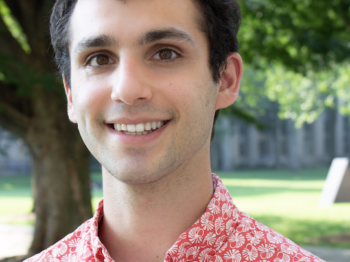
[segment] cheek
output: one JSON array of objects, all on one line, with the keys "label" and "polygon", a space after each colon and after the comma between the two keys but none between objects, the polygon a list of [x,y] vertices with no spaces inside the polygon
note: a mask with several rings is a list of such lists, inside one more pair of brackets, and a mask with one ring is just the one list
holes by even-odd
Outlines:
[{"label": "cheek", "polygon": [[106,105],[106,101],[110,96],[106,87],[105,81],[94,81],[94,79],[87,79],[83,77],[76,79],[73,84],[73,102],[75,110],[78,120],[78,122],[85,123],[91,118],[95,119],[96,117]]},{"label": "cheek", "polygon": [[195,93],[194,83],[191,83],[182,79],[172,82],[171,81],[168,85],[167,91],[169,98],[176,101],[176,102],[181,104],[186,103],[194,97],[196,96]]},{"label": "cheek", "polygon": [[[214,115],[215,104],[216,94],[216,87],[214,83],[209,79],[203,79],[202,75],[202,81],[193,81],[193,78],[187,79],[181,78],[176,81],[168,83],[167,94],[169,100],[176,107],[179,112],[180,118],[186,121],[186,125],[192,125],[196,123],[197,126],[207,125],[208,122],[212,123],[211,115]],[[196,78],[200,80],[200,77]],[[209,120],[206,118],[210,118]]]}]

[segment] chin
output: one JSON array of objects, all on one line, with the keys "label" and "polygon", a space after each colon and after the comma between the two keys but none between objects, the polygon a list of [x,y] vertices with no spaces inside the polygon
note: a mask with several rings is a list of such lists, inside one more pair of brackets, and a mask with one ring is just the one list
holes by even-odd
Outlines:
[{"label": "chin", "polygon": [[109,174],[116,178],[119,181],[125,184],[130,185],[145,185],[155,183],[163,179],[176,170],[177,166],[173,163],[170,165],[166,165],[159,163],[154,163],[150,167],[149,163],[148,161],[145,165],[140,164],[134,165],[125,165],[125,166],[118,162],[118,168],[115,168],[115,163],[112,168],[105,167]]},{"label": "chin", "polygon": [[108,171],[109,175],[110,174],[118,180],[123,183],[129,185],[145,185],[154,183],[162,179],[164,175],[162,175],[155,173],[147,173],[140,171],[123,171],[117,170],[119,171]]},{"label": "chin", "polygon": [[[177,171],[186,160],[184,154],[180,154],[181,150],[174,150],[175,145],[168,145],[160,153],[155,150],[148,152],[142,151],[138,149],[136,150],[130,150],[127,152],[120,153],[112,152],[105,151],[105,154],[101,158],[101,163],[108,172],[120,182],[130,185],[145,185],[155,183],[160,181]],[[114,157],[110,158],[112,154]]]}]

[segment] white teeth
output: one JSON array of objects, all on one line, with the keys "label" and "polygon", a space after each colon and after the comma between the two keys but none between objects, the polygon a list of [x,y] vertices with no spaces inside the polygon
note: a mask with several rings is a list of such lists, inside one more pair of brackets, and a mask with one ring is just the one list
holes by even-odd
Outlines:
[{"label": "white teeth", "polygon": [[148,134],[161,127],[164,125],[164,121],[152,121],[154,122],[140,123],[135,125],[131,124],[125,125],[127,124],[114,124],[114,129],[118,131],[123,131],[125,134],[130,135],[143,135]]},{"label": "white teeth", "polygon": [[127,125],[127,131],[130,132],[135,132],[136,130],[136,126],[134,125]]},{"label": "white teeth", "polygon": [[145,124],[145,130],[150,131],[152,128],[151,123],[149,122]]},{"label": "white teeth", "polygon": [[136,127],[136,132],[144,132],[145,128],[143,123],[139,124],[137,124]]},{"label": "white teeth", "polygon": [[151,126],[153,130],[157,129],[157,122],[151,122]]}]

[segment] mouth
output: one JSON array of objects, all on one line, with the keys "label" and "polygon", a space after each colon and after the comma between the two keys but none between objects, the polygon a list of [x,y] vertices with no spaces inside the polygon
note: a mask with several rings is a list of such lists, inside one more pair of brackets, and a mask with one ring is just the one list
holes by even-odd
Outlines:
[{"label": "mouth", "polygon": [[170,122],[170,120],[167,120],[163,121],[154,121],[145,123],[129,124],[118,123],[114,124],[108,124],[108,126],[118,132],[125,133],[123,134],[130,135],[138,135],[136,136],[146,135],[151,133],[161,128],[169,122]]}]

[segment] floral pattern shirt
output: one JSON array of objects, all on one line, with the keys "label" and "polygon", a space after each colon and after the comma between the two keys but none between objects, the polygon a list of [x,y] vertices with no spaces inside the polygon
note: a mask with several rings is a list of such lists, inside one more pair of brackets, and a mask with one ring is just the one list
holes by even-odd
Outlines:
[{"label": "floral pattern shirt", "polygon": [[[215,192],[206,210],[198,220],[186,232],[182,233],[174,245],[167,251],[164,261],[169,262],[183,262],[187,261],[212,262],[246,262],[250,261],[263,262],[324,262],[324,261],[305,250],[273,230],[255,220],[243,212],[240,212],[234,204],[228,191],[218,176],[213,174],[213,184]],[[114,261],[110,256],[107,250],[101,242],[98,236],[98,227],[103,215],[103,199],[98,206],[94,217],[84,223],[75,231],[44,251],[24,261],[27,262],[97,262],[110,262]]]}]

